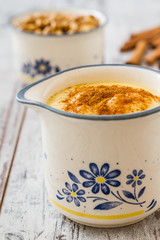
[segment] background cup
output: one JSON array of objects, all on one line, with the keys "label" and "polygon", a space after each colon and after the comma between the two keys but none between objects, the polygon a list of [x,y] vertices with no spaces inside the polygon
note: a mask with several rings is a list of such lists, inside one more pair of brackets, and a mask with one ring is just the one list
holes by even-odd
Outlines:
[{"label": "background cup", "polygon": [[[64,34],[59,36],[57,35],[43,35],[25,32],[13,26],[14,21],[35,12],[28,12],[24,14],[18,15],[11,19],[12,32],[13,46],[14,53],[16,66],[18,73],[19,78],[23,80],[28,83],[36,81],[54,73],[68,68],[82,65],[93,64],[98,64],[103,63],[104,45],[104,28],[107,21],[106,17],[103,13],[96,10],[78,9],[60,9],[49,12],[60,12],[65,14],[82,15],[92,15],[96,17],[100,22],[100,26],[90,31],[86,32],[76,33],[69,35]],[[45,13],[50,11],[37,11]]]}]

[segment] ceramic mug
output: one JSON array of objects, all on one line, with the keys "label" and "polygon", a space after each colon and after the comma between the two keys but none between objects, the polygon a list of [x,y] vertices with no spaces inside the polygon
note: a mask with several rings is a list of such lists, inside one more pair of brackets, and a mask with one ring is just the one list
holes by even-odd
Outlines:
[{"label": "ceramic mug", "polygon": [[45,178],[50,200],[61,212],[69,218],[77,222],[87,225],[98,227],[114,227],[128,225],[140,221],[155,211],[160,205],[160,192],[159,188],[160,176],[160,106],[145,111],[121,115],[112,115],[108,116],[102,115],[97,116],[76,114],[55,109],[45,104],[46,100],[53,94],[67,87],[79,84],[108,81],[115,83],[119,82],[132,83],[144,86],[160,92],[160,76],[159,72],[148,68],[128,65],[96,65],[75,68],[67,70],[44,79],[30,85],[21,90],[17,96],[18,101],[27,105],[39,113],[41,121],[43,142],[43,148],[45,167]]},{"label": "ceramic mug", "polygon": [[[107,18],[103,13],[96,10],[68,8],[69,9],[65,9],[53,10],[49,12],[58,12],[66,14],[81,15],[92,15],[96,17],[100,22],[100,26],[90,31],[71,34],[72,35],[63,34],[59,36],[57,35],[44,35],[31,33],[19,30],[19,29],[13,26],[13,23],[19,19],[32,13],[36,13],[36,11],[18,15],[12,18],[10,22],[12,27],[13,52],[14,52],[16,68],[17,68],[19,78],[23,80],[27,83],[31,83],[59,71],[72,67],[89,64],[98,64],[103,63],[104,53],[104,28],[107,22]],[[46,13],[50,11],[42,11],[42,13]]]}]

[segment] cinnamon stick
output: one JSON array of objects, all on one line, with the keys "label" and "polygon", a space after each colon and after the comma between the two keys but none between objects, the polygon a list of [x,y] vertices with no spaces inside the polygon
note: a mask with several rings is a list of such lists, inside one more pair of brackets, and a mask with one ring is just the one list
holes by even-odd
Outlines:
[{"label": "cinnamon stick", "polygon": [[128,41],[121,47],[121,51],[127,51],[133,49],[140,40],[145,40],[149,42],[153,39],[153,38],[158,37],[160,36],[160,27],[158,27],[154,29],[153,30],[152,32],[151,30],[149,31],[142,32],[138,34],[132,35]]},{"label": "cinnamon stick", "polygon": [[159,44],[157,48],[154,49],[156,50],[154,50],[147,56],[145,60],[147,61],[145,62],[151,65],[159,58],[160,58],[160,46]]},{"label": "cinnamon stick", "polygon": [[147,49],[147,41],[143,40],[142,40],[137,43],[132,56],[128,62],[127,60],[127,64],[139,65],[142,59],[144,54]]},{"label": "cinnamon stick", "polygon": [[156,46],[160,45],[160,35],[156,36],[158,37],[153,38],[150,42],[150,44],[154,47],[158,47]]},{"label": "cinnamon stick", "polygon": [[157,27],[156,27],[152,29],[137,33],[138,34],[132,34],[131,36],[132,40],[134,38],[140,38],[145,36],[152,35],[158,32],[160,32],[160,26],[159,26]]}]

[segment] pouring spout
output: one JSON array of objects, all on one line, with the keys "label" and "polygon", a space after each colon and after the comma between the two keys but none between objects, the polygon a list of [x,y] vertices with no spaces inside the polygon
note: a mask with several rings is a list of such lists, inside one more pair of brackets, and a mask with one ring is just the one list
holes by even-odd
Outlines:
[{"label": "pouring spout", "polygon": [[21,90],[18,93],[16,97],[17,101],[23,104],[28,105],[28,107],[29,107],[36,109],[34,110],[39,112],[45,109],[51,110],[49,106],[45,104],[46,101],[54,89],[56,90],[56,79],[58,78],[57,74],[55,74],[51,76],[33,83],[25,87]]},{"label": "pouring spout", "polygon": [[[21,103],[26,105],[34,110],[42,116],[45,111],[46,110],[57,114],[64,115],[70,117],[71,113],[70,114],[64,111],[57,109],[53,108],[46,104],[46,102],[50,96],[51,96],[55,93],[73,84],[75,80],[75,76],[71,77],[70,71],[69,70],[65,70],[60,72],[59,72],[52,75],[41,80],[35,82],[25,87],[21,90],[18,93],[16,97],[17,101]],[[79,69],[78,67],[76,70],[77,75],[79,75],[78,71]]]},{"label": "pouring spout", "polygon": [[35,110],[36,111],[40,112],[40,108],[44,106],[42,105],[46,105],[43,103],[43,99],[41,98],[40,97],[38,93],[34,87],[34,85],[30,84],[32,85],[29,85],[25,87],[17,93],[16,100],[21,103],[24,104],[29,107]]}]

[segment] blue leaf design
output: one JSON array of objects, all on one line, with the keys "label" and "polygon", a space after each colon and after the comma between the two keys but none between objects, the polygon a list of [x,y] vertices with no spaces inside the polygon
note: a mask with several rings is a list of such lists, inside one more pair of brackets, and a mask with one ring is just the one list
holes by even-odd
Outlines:
[{"label": "blue leaf design", "polygon": [[94,199],[93,202],[96,202],[97,201],[102,199]]},{"label": "blue leaf design", "polygon": [[124,191],[122,191],[124,195],[128,198],[136,200],[135,199],[135,198],[133,194],[131,192],[123,190]]},{"label": "blue leaf design", "polygon": [[153,204],[155,200],[153,199],[149,205],[146,207],[148,208]]},{"label": "blue leaf design", "polygon": [[60,200],[64,199],[64,197],[61,197],[57,195],[55,196]]},{"label": "blue leaf design", "polygon": [[91,196],[86,198],[90,198],[93,199],[93,202],[100,200],[103,201],[101,200],[108,201],[108,199],[99,197],[95,197]]},{"label": "blue leaf design", "polygon": [[104,210],[109,210],[117,207],[122,204],[124,203],[115,201],[113,202],[106,202],[98,205],[93,209]]},{"label": "blue leaf design", "polygon": [[157,202],[156,200],[153,205],[147,210],[144,212],[147,212],[154,208],[156,206]]},{"label": "blue leaf design", "polygon": [[144,192],[146,187],[144,187],[139,191],[138,198],[140,198],[143,194]]},{"label": "blue leaf design", "polygon": [[57,189],[58,194],[62,196],[64,195],[58,190]]},{"label": "blue leaf design", "polygon": [[80,182],[75,175],[68,171],[68,174],[71,180],[76,183],[80,183]]},{"label": "blue leaf design", "polygon": [[102,201],[102,199],[101,198],[97,198],[93,200],[93,202],[100,201],[98,200]]}]

